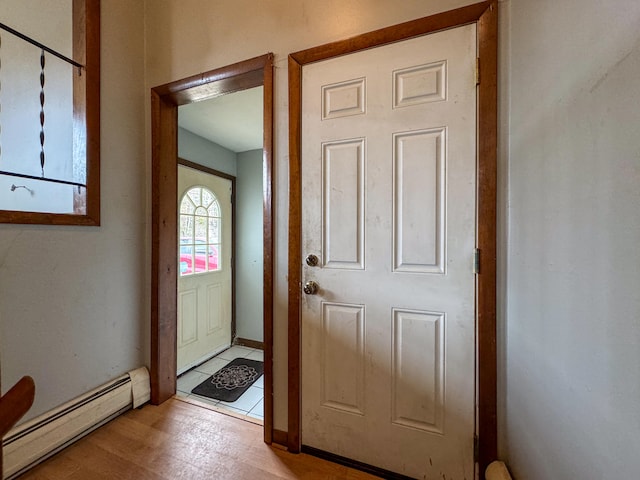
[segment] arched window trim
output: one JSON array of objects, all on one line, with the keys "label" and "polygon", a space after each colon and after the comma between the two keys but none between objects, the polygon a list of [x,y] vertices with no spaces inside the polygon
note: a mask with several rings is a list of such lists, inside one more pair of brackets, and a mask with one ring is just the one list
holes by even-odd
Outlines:
[{"label": "arched window trim", "polygon": [[179,264],[178,273],[182,277],[222,270],[221,260],[222,242],[222,213],[220,203],[215,194],[208,187],[201,185],[192,185],[184,192],[179,203],[179,247],[178,260]]}]

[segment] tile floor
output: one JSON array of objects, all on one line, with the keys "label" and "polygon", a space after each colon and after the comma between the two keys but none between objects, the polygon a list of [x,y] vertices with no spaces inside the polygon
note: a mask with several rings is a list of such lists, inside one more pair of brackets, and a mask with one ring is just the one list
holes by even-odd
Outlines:
[{"label": "tile floor", "polygon": [[237,400],[229,403],[190,393],[192,389],[235,358],[246,358],[263,361],[263,351],[243,346],[233,346],[208,361],[181,375],[177,380],[177,397],[191,399],[213,406],[217,409],[228,410],[240,416],[246,416],[248,420],[254,420],[263,421],[263,375]]}]

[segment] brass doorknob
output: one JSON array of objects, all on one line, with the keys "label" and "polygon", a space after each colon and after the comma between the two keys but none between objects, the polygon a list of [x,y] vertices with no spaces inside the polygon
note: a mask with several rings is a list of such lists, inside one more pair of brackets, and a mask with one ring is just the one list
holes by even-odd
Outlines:
[{"label": "brass doorknob", "polygon": [[310,281],[306,282],[303,288],[304,293],[308,295],[314,295],[318,292],[319,287],[317,283],[313,281]]}]

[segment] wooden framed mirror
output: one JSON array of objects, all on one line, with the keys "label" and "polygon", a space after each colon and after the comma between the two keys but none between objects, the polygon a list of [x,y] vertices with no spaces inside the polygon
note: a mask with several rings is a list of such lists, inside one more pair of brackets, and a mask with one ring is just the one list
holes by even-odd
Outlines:
[{"label": "wooden framed mirror", "polygon": [[100,0],[62,0],[58,2],[45,2],[41,0],[5,0],[0,7],[0,223],[71,225],[100,225]]}]

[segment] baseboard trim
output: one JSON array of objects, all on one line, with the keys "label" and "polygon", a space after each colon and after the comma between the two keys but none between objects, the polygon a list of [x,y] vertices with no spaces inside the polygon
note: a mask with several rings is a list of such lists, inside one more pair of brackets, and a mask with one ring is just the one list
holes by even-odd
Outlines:
[{"label": "baseboard trim", "polygon": [[257,349],[264,350],[264,342],[253,340],[237,337],[236,337],[233,343],[235,345],[248,347]]},{"label": "baseboard trim", "polygon": [[361,462],[344,457],[312,447],[302,445],[302,452],[310,455],[358,470],[362,471],[387,480],[414,480],[413,478],[396,473]]}]

